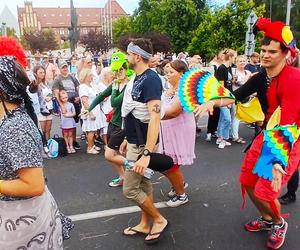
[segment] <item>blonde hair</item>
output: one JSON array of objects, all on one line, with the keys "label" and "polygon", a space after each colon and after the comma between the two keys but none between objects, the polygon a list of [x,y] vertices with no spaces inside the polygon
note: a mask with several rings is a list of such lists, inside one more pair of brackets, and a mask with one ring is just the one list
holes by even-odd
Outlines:
[{"label": "blonde hair", "polygon": [[79,79],[80,83],[84,83],[84,79],[85,80],[87,76],[92,75],[92,73],[91,69],[85,68],[84,68],[80,71],[79,75]]},{"label": "blonde hair", "polygon": [[238,55],[236,58],[236,62],[237,62],[241,59],[245,59],[247,63],[248,58],[247,60],[247,56],[243,55]]},{"label": "blonde hair", "polygon": [[111,67],[105,67],[101,70],[100,77],[100,81],[104,82],[107,77],[110,73],[113,73],[111,69]]}]

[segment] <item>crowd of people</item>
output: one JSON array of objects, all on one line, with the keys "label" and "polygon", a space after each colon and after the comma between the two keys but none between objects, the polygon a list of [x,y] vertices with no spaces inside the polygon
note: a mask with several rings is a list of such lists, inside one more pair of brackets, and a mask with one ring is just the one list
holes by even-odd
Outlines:
[{"label": "crowd of people", "polygon": [[[157,243],[169,225],[169,221],[159,211],[154,205],[153,191],[150,176],[146,174],[147,167],[158,171],[170,181],[171,187],[166,204],[170,207],[177,207],[190,201],[185,190],[188,185],[181,170],[182,166],[192,165],[195,158],[195,141],[200,117],[209,111],[206,142],[215,142],[219,149],[224,149],[234,143],[243,144],[247,143],[239,134],[240,121],[236,116],[238,102],[244,103],[256,96],[259,100],[266,119],[263,124],[259,123],[252,124],[255,128],[255,139],[247,153],[243,163],[240,178],[243,194],[247,193],[262,216],[244,225],[251,232],[265,230],[272,231],[266,244],[270,249],[279,249],[284,242],[288,224],[282,217],[278,198],[283,184],[289,183],[288,193],[281,197],[280,201],[283,205],[295,200],[299,178],[298,167],[300,160],[296,151],[299,146],[298,140],[291,151],[292,162],[287,166],[283,166],[281,162],[274,162],[273,179],[268,181],[253,173],[253,168],[259,156],[263,141],[263,133],[266,123],[278,105],[282,108],[280,125],[298,124],[300,108],[296,95],[300,86],[300,71],[286,64],[297,63],[295,49],[287,44],[276,26],[277,33],[265,31],[261,54],[255,52],[248,58],[231,49],[223,49],[214,57],[208,65],[220,84],[234,94],[236,100],[221,98],[213,100],[198,106],[195,113],[189,113],[183,109],[178,97],[178,87],[182,75],[190,69],[204,67],[201,56],[197,55],[190,56],[186,53],[182,52],[172,58],[166,57],[161,53],[154,54],[150,40],[140,38],[132,40],[128,45],[126,53],[116,50],[111,55],[109,65],[105,65],[88,52],[81,55],[73,54],[65,61],[60,55],[56,61],[51,52],[30,57],[23,64],[7,54],[0,55],[0,67],[1,71],[0,90],[1,137],[8,133],[11,137],[0,148],[1,159],[7,159],[0,163],[0,200],[14,207],[13,201],[20,202],[25,208],[32,209],[26,197],[35,197],[39,204],[48,208],[44,215],[50,220],[51,213],[58,214],[60,219],[50,223],[58,226],[53,229],[45,224],[46,232],[45,237],[52,237],[57,250],[62,248],[61,238],[68,238],[73,223],[59,211],[53,198],[44,183],[42,157],[49,158],[48,141],[51,137],[53,115],[59,117],[62,134],[68,154],[72,154],[81,149],[76,130],[80,128],[81,138],[86,141],[86,154],[97,155],[103,150],[105,158],[113,167],[116,177],[108,181],[109,187],[122,187],[124,196],[141,207],[141,221],[136,225],[125,229],[122,234],[129,236],[140,234],[145,235],[145,244]],[[25,144],[30,141],[22,137],[22,133],[36,139],[29,145]],[[161,167],[166,159],[164,155],[168,156],[172,163],[166,167]],[[278,80],[285,82],[292,94],[283,86],[278,87]],[[13,247],[20,247],[24,242],[15,242]],[[30,213],[39,213],[38,207]],[[37,228],[32,233],[40,234]],[[8,218],[13,215],[5,212]],[[55,233],[56,238],[47,232]],[[26,66],[26,72],[21,65]]]}]

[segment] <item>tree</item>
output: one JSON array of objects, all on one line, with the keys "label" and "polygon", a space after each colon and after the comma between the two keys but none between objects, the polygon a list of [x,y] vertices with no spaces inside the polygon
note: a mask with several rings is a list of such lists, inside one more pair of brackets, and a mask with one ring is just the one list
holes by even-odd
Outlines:
[{"label": "tree", "polygon": [[166,35],[158,32],[147,32],[149,33],[145,33],[143,37],[144,37],[150,40],[152,44],[154,53],[158,52],[162,52],[166,53],[170,51],[171,47],[171,42],[169,36]]},{"label": "tree", "polygon": [[222,49],[227,48],[231,48],[237,50],[237,53],[244,54],[245,42],[245,34],[247,30],[246,20],[252,9],[260,17],[264,12],[264,5],[256,6],[252,0],[232,0],[225,7],[212,10],[208,9],[200,24],[194,33],[194,35],[188,47],[188,51],[192,54],[200,54],[206,57],[212,57]]},{"label": "tree", "polygon": [[129,44],[131,39],[137,38],[140,37],[140,34],[134,33],[128,33],[126,34],[125,34],[120,37],[119,38],[117,43],[115,44],[114,45],[119,49],[124,52],[126,52],[128,44]]},{"label": "tree", "polygon": [[[16,31],[14,28],[6,27],[6,34],[7,36],[11,36],[17,38]],[[0,36],[4,35],[2,33],[2,29],[0,29]]]},{"label": "tree", "polygon": [[133,23],[133,28],[134,32],[142,34],[154,31],[159,32],[163,34],[167,34],[170,38],[173,50],[179,52],[186,49],[193,31],[197,26],[199,22],[199,12],[198,8],[195,3],[200,1],[186,0],[141,0],[139,4],[139,8],[134,12],[132,19]]},{"label": "tree", "polygon": [[[264,15],[266,17],[271,18],[272,21],[279,20],[285,23],[286,21],[287,1],[285,0],[254,0],[255,4],[258,5],[265,5],[265,9],[266,11]],[[290,18],[290,25],[295,35],[297,41],[298,40],[300,39],[300,0],[292,0],[292,6]],[[272,5],[269,4],[272,3]]]},{"label": "tree", "polygon": [[125,16],[127,17],[121,17],[115,21],[113,23],[113,42],[114,44],[118,44],[119,42],[120,37],[121,37],[126,34],[131,33],[133,33],[133,26],[132,19],[133,18]]},{"label": "tree", "polygon": [[89,49],[94,50],[100,51],[101,50],[108,50],[109,47],[108,46],[109,39],[107,36],[100,32],[92,30],[91,30],[87,33],[89,34],[82,35],[80,39],[80,42]]},{"label": "tree", "polygon": [[[25,45],[25,48],[29,48],[30,49],[34,52],[38,50],[41,52],[47,50],[53,50],[58,49],[58,45],[55,34],[52,28],[40,31],[24,30],[24,38],[22,38],[23,42],[22,44]],[[26,43],[24,44],[24,39]]]}]

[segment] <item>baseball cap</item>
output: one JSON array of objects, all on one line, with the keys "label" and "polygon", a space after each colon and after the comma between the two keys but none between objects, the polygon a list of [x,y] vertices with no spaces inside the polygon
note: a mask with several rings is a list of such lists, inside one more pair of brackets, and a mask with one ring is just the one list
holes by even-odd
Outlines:
[{"label": "baseball cap", "polygon": [[65,61],[63,61],[59,63],[59,68],[61,68],[65,66],[68,66],[68,63]]}]

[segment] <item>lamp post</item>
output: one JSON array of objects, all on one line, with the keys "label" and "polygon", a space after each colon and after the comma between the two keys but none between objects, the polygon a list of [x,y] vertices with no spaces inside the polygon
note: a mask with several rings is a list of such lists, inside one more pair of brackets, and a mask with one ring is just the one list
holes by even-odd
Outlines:
[{"label": "lamp post", "polygon": [[290,25],[290,20],[291,6],[292,8],[291,4],[291,0],[287,0],[287,6],[286,21],[286,25]]}]

